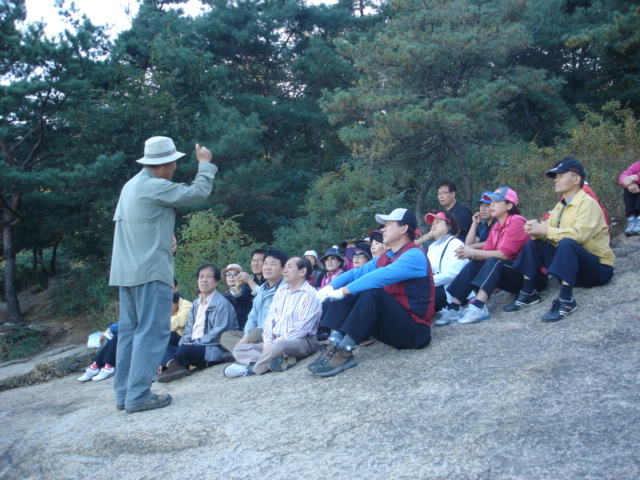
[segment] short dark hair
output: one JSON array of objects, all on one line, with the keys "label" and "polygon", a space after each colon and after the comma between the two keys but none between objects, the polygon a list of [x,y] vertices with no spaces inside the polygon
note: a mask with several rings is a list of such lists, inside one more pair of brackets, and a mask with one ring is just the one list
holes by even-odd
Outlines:
[{"label": "short dark hair", "polygon": [[447,219],[447,222],[444,223],[448,224],[449,229],[449,233],[453,235],[453,236],[457,236],[459,232],[459,226],[456,217],[449,211],[443,213]]},{"label": "short dark hair", "polygon": [[416,239],[416,235],[415,228],[411,228],[413,226],[406,222],[400,221],[396,221],[397,225],[400,227],[402,227],[406,225],[408,227],[407,232],[407,234],[410,240],[412,240],[412,241]]},{"label": "short dark hair", "polygon": [[261,248],[253,251],[251,255],[251,257],[252,259],[255,254],[262,254],[265,258],[266,256],[266,250]]},{"label": "short dark hair", "polygon": [[274,250],[266,250],[264,253],[264,258],[271,257],[280,261],[281,265],[281,267],[284,267],[289,258],[287,254],[284,252],[280,250],[272,249]]},{"label": "short dark hair", "polygon": [[441,189],[439,188],[445,186],[449,189],[449,192],[456,192],[456,186],[453,182],[449,181],[444,181],[438,185],[437,189]]},{"label": "short dark hair", "polygon": [[196,273],[196,278],[198,278],[201,271],[208,268],[212,270],[214,275],[214,279],[219,282],[221,278],[221,273],[220,269],[215,266],[211,264],[203,264],[203,265],[199,267]]},{"label": "short dark hair", "polygon": [[297,259],[296,265],[299,270],[303,269],[301,268],[306,268],[305,280],[309,280],[311,276],[313,268],[310,261],[307,259],[301,256],[292,256],[289,260],[293,259]]}]

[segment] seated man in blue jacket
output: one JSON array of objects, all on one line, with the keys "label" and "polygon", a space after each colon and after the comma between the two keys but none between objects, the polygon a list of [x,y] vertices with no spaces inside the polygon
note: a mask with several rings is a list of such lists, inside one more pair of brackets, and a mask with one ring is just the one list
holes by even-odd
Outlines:
[{"label": "seated man in blue jacket", "polygon": [[382,230],[384,243],[391,248],[361,267],[342,274],[317,293],[319,301],[332,300],[322,321],[322,325],[331,329],[329,341],[318,358],[308,366],[311,372],[322,377],[332,376],[357,365],[352,349],[361,342],[371,337],[399,349],[424,348],[431,342],[431,320],[434,315],[434,284],[427,256],[414,242],[417,223],[415,215],[407,209],[397,208],[389,215],[376,215],[374,220],[385,226]]}]

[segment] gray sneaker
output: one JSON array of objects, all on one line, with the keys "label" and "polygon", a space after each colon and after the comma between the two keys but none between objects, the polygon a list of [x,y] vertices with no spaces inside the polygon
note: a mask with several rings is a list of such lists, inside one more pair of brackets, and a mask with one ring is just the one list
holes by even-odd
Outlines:
[{"label": "gray sneaker", "polygon": [[150,400],[139,406],[126,409],[126,413],[134,413],[151,410],[162,408],[170,405],[172,400],[171,395],[167,394],[161,395],[153,394]]},{"label": "gray sneaker", "polygon": [[640,223],[635,215],[630,215],[627,220],[627,222],[626,227],[624,232],[626,236],[628,236],[635,235],[640,233]]}]

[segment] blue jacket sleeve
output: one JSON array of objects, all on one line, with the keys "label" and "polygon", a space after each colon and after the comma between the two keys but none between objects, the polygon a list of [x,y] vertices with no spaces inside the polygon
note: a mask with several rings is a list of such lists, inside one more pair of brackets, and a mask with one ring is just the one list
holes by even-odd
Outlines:
[{"label": "blue jacket sleeve", "polygon": [[[383,268],[378,268],[377,265],[378,258],[360,268],[351,270],[335,279],[331,284],[335,289],[340,288],[346,285],[352,294],[357,294],[363,291],[375,288],[379,288],[404,281],[409,279],[423,277],[428,275],[427,258],[423,251],[417,248],[412,248],[403,253],[399,259]],[[389,252],[384,252],[388,255],[394,255]]]}]

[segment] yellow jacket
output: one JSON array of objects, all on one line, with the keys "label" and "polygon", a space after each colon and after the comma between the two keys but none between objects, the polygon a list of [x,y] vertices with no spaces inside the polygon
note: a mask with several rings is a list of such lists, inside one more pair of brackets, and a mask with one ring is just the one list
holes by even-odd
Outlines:
[{"label": "yellow jacket", "polygon": [[556,247],[561,239],[567,238],[572,239],[584,246],[585,249],[599,258],[601,264],[613,266],[615,257],[609,245],[610,240],[608,228],[601,209],[597,202],[581,189],[566,207],[562,200],[557,204],[551,214],[547,225],[548,229],[546,236],[534,235],[533,238],[546,240]]},{"label": "yellow jacket", "polygon": [[178,312],[174,315],[171,316],[171,321],[170,330],[177,333],[181,336],[183,336],[183,332],[188,318],[189,313],[192,307],[192,302],[180,297],[179,302]]}]

